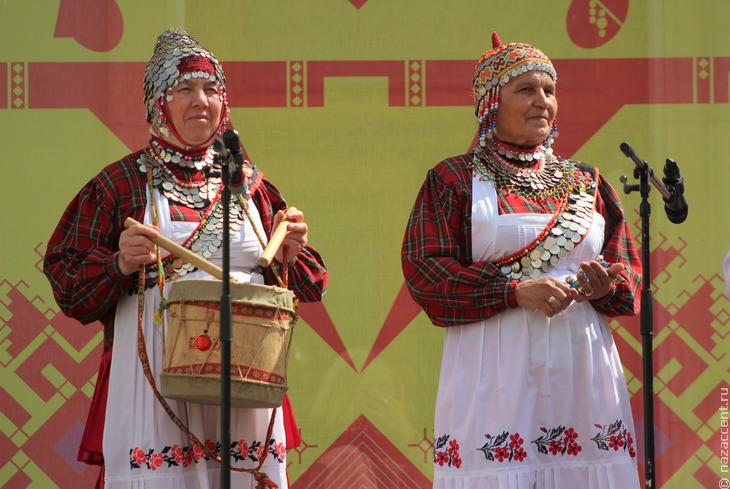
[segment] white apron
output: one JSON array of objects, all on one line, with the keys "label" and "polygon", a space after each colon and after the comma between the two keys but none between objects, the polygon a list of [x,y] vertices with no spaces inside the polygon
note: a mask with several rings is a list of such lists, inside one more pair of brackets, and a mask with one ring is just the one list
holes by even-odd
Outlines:
[{"label": "white apron", "polygon": [[[547,318],[542,312],[523,308],[509,309],[485,321],[446,329],[436,409],[434,453],[434,487],[440,489],[639,489],[636,461],[636,439],[622,366],[606,320],[588,302],[574,303],[553,318]],[[501,259],[528,245],[544,228],[552,216],[544,214],[498,215],[496,191],[493,184],[474,177],[472,184],[472,241],[474,261]],[[596,212],[589,234],[548,274],[560,278],[575,274],[580,262],[593,260],[602,248],[605,222]]]},{"label": "white apron", "polygon": [[[172,421],[156,398],[146,378],[137,353],[137,311],[138,299],[136,295],[122,297],[117,307],[103,443],[106,489],[218,489],[220,479],[220,464],[214,460],[206,460],[204,452],[194,445]],[[282,489],[287,489],[283,418],[279,407],[272,437],[276,442],[268,447],[265,441],[271,410],[231,408],[231,443],[237,443],[236,450],[241,460],[231,459],[231,467],[255,468],[263,450],[269,448],[269,453],[261,470]],[[247,219],[238,234],[231,234],[230,256],[231,272],[241,281],[264,283],[261,274],[252,274],[262,249]],[[205,443],[220,443],[219,406],[197,404],[167,399],[168,403],[195,436]],[[144,331],[150,364],[159,387],[159,374],[162,366],[161,331],[152,318],[160,299],[159,288],[146,289],[144,305]],[[183,243],[196,227],[197,223],[171,221],[167,199],[154,190],[161,234],[178,243]],[[256,484],[251,474],[231,471],[231,487],[253,489]],[[196,271],[179,279],[213,279],[206,272]],[[259,230],[263,230],[258,211],[250,200],[249,209]],[[208,260],[220,266],[223,260],[220,249]],[[145,223],[151,223],[150,195],[148,190]],[[169,253],[162,251],[163,257]]]}]

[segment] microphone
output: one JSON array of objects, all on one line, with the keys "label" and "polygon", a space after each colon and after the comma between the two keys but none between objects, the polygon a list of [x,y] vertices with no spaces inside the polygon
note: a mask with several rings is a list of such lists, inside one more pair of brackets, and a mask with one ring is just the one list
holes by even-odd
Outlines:
[{"label": "microphone", "polygon": [[664,198],[665,204],[665,211],[669,220],[676,224],[684,222],[688,214],[688,204],[684,196],[684,182],[677,164],[674,160],[667,158],[664,169],[664,174],[662,181],[671,194],[668,198]]},{"label": "microphone", "polygon": [[232,195],[240,195],[244,190],[245,179],[243,173],[243,163],[244,159],[242,149],[239,140],[239,135],[237,131],[232,129],[227,129],[223,134],[223,142],[227,151],[231,157],[229,161],[229,165],[231,176],[231,180],[229,184],[229,189]]}]

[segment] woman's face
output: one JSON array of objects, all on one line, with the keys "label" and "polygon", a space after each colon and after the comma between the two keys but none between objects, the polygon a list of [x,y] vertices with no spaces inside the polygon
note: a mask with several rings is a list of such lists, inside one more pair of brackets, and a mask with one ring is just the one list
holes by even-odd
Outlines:
[{"label": "woman's face", "polygon": [[171,89],[172,100],[166,103],[173,125],[184,142],[193,145],[198,145],[207,141],[217,129],[220,121],[223,102],[218,83],[202,78],[195,78],[182,81]]},{"label": "woman's face", "polygon": [[494,135],[499,139],[507,143],[529,146],[538,144],[546,140],[549,135],[558,107],[555,84],[550,75],[541,71],[530,71],[513,79],[501,88],[498,110]]}]

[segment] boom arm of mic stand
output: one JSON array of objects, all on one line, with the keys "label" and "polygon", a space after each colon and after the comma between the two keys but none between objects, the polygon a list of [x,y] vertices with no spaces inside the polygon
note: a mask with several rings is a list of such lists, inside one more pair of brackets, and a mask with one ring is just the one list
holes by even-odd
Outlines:
[{"label": "boom arm of mic stand", "polygon": [[646,162],[639,159],[636,155],[632,147],[626,142],[622,142],[620,146],[621,151],[634,162],[638,169],[642,171],[647,171],[649,175],[649,179],[651,183],[660,193],[665,200],[670,198],[673,195],[655,175],[653,171]]}]

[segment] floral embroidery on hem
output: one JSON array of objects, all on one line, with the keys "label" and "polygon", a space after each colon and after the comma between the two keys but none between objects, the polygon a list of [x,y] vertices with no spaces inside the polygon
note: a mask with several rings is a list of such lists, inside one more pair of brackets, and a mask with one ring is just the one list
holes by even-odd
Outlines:
[{"label": "floral embroidery on hem", "polygon": [[576,456],[582,450],[582,446],[577,442],[578,434],[572,427],[567,429],[563,426],[548,429],[540,426],[540,430],[545,434],[540,437],[532,441],[537,447],[539,453],[546,454],[550,453],[554,456],[566,454]]},{"label": "floral embroidery on hem", "polygon": [[480,448],[476,450],[482,451],[486,459],[490,461],[508,462],[517,461],[522,462],[527,458],[528,452],[523,448],[524,440],[517,432],[511,435],[506,431],[494,438],[489,434],[484,435],[488,441]]},{"label": "floral embroidery on hem", "polygon": [[[443,435],[435,440],[434,445],[434,462],[441,466],[445,465],[459,469],[461,466],[462,460],[459,454],[459,445],[456,439],[449,441],[450,435]],[[448,443],[448,449],[446,447]]]},{"label": "floral embroidery on hem", "polygon": [[612,450],[617,451],[620,449],[627,451],[632,459],[636,458],[636,453],[634,447],[634,441],[632,435],[623,425],[622,420],[618,420],[608,425],[594,424],[594,426],[600,430],[591,440],[595,442],[600,450]]},{"label": "floral embroidery on hem", "polygon": [[[220,456],[221,452],[220,442],[214,442],[210,439],[204,442],[207,452],[195,444],[188,446],[173,445],[165,447],[158,451],[152,448],[145,450],[139,447],[130,448],[130,469],[140,469],[157,470],[165,464],[167,468],[175,466],[188,467],[202,460],[206,461],[213,459],[207,454],[210,452]],[[249,444],[244,440],[239,440],[231,443],[229,453],[233,460],[237,462],[247,459],[253,462],[258,462],[264,454],[265,447],[261,441],[254,441]],[[268,448],[268,453],[279,463],[284,463],[286,452],[285,443],[277,443],[275,439],[271,439]]]}]

